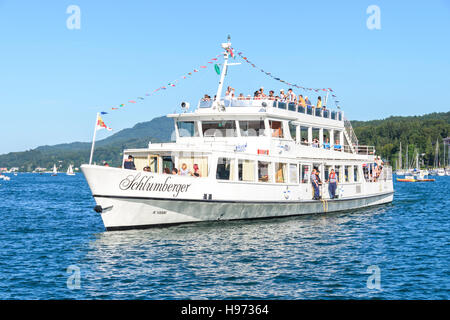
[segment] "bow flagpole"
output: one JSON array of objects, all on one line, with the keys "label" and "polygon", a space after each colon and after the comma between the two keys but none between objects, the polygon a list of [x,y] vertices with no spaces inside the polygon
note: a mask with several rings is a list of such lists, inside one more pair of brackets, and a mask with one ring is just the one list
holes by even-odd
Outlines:
[{"label": "bow flagpole", "polygon": [[95,143],[96,135],[97,130],[103,129],[107,129],[108,131],[112,131],[112,129],[105,124],[100,115],[100,114],[105,115],[103,114],[107,114],[107,112],[100,112],[102,113],[97,113],[95,126],[94,131],[90,157],[89,164],[90,166],[92,163],[93,156]]},{"label": "bow flagpole", "polygon": [[99,113],[96,114],[96,119],[94,129],[93,139],[92,143],[90,156],[89,165],[91,165],[93,156],[95,143],[97,128],[99,116]]}]

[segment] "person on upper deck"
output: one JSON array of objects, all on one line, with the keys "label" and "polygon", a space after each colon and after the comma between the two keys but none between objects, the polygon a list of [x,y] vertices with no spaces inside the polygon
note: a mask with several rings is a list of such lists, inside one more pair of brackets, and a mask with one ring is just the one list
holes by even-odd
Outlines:
[{"label": "person on upper deck", "polygon": [[299,95],[298,100],[299,105],[305,108],[306,108],[306,105],[305,100],[302,95]]},{"label": "person on upper deck", "polygon": [[284,93],[284,89],[281,89],[280,92],[279,96],[280,100],[280,101],[284,102],[286,99],[286,94]]},{"label": "person on upper deck", "polygon": [[231,98],[232,95],[235,91],[235,89],[230,86],[228,86],[226,91],[225,96]]},{"label": "person on upper deck", "polygon": [[338,140],[335,141],[334,150],[339,151],[341,151],[342,147],[339,142]]},{"label": "person on upper deck", "polygon": [[240,93],[238,97],[238,100],[245,100],[245,95],[244,97],[243,93]]},{"label": "person on upper deck", "polygon": [[270,100],[274,100],[275,99],[274,92],[275,91],[271,90],[269,92],[268,99]]},{"label": "person on upper deck", "polygon": [[313,140],[312,147],[317,148],[319,148],[319,142],[317,138],[314,138]]},{"label": "person on upper deck", "polygon": [[259,91],[260,93],[260,97],[263,98],[267,97],[267,96],[264,92],[264,87],[261,87]]},{"label": "person on upper deck", "polygon": [[321,109],[322,107],[322,103],[321,96],[319,96],[317,102],[316,108]]},{"label": "person on upper deck", "polygon": [[290,89],[292,88],[288,89],[287,97],[287,101],[290,102],[296,102],[296,95],[294,94],[292,89]]},{"label": "person on upper deck", "polygon": [[305,95],[305,100],[306,106],[311,106],[312,105],[308,97],[306,96]]},{"label": "person on upper deck", "polygon": [[330,149],[330,145],[329,140],[327,137],[323,145],[324,150],[325,149]]}]

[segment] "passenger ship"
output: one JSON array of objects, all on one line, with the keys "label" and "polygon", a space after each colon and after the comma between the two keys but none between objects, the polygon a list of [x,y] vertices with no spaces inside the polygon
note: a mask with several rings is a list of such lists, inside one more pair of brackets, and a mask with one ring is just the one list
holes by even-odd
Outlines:
[{"label": "passenger ship", "polygon": [[[377,179],[374,174],[375,148],[359,145],[350,123],[341,110],[317,109],[309,106],[305,108],[293,102],[277,101],[266,99],[253,99],[239,100],[221,96],[227,68],[231,43],[222,43],[224,58],[216,99],[212,101],[200,101],[195,111],[188,111],[188,103],[182,103],[185,112],[167,115],[174,120],[175,142],[151,144],[142,149],[126,149],[123,153],[124,162],[130,155],[134,157],[135,170],[86,164],[81,167],[97,204],[95,210],[101,214],[106,230],[140,229],[155,226],[208,221],[268,218],[343,211],[388,203],[393,200],[392,169],[385,165]],[[313,200],[313,190],[310,177],[313,168],[319,169],[321,182],[321,200]],[[326,182],[331,169],[335,169],[338,179],[337,198],[330,199]],[[175,166],[179,171],[184,163],[192,173],[195,164],[198,169],[199,177],[192,175],[168,174]]]}]

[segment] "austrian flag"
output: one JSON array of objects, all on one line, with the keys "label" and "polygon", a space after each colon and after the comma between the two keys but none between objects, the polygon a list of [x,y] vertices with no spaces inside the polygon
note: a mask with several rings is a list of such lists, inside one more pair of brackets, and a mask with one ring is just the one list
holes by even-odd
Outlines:
[{"label": "austrian flag", "polygon": [[97,117],[97,123],[96,130],[97,130],[104,129],[102,128],[109,130],[107,131],[112,131],[112,128],[110,128],[107,126],[106,125],[100,116],[99,114]]}]

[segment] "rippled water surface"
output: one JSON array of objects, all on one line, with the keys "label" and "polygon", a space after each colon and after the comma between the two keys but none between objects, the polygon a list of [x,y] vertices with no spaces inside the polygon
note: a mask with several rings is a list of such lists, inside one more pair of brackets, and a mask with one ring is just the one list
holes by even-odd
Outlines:
[{"label": "rippled water surface", "polygon": [[[342,213],[332,213],[291,218],[254,221],[205,223],[136,231],[105,232],[100,216],[91,209],[95,204],[83,176],[20,174],[4,182],[0,180],[0,299],[449,299],[450,281],[449,191],[450,177],[436,177],[435,183],[396,183],[394,203],[388,205]],[[370,270],[379,270],[380,289],[374,288],[376,277]],[[78,269],[80,277],[79,288],[73,280]]]}]

